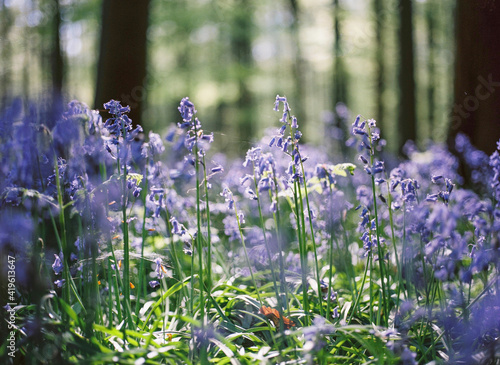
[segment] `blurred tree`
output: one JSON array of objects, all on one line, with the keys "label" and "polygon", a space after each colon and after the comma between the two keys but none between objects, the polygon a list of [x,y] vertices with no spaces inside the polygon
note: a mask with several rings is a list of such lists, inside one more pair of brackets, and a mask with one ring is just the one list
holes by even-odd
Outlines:
[{"label": "blurred tree", "polygon": [[146,94],[146,66],[147,44],[148,16],[149,0],[103,0],[102,7],[102,21],[99,56],[95,97],[95,108],[102,109],[104,103],[112,99],[119,100],[126,105],[130,105],[131,109],[130,117],[135,124],[141,124],[141,117],[145,102]]},{"label": "blurred tree", "polygon": [[232,19],[230,40],[231,44],[231,51],[235,63],[238,88],[238,96],[236,104],[237,126],[238,139],[241,141],[250,141],[256,132],[253,105],[253,96],[250,89],[249,83],[251,74],[253,70],[252,43],[254,31],[252,0],[236,0]]},{"label": "blurred tree", "polygon": [[416,111],[414,65],[413,21],[412,6],[412,0],[399,0],[398,6],[399,10],[399,70],[398,74],[399,80],[399,102],[398,125],[399,140],[398,141],[400,154],[406,141],[411,140],[416,141],[417,134],[416,125]]},{"label": "blurred tree", "polygon": [[64,62],[63,53],[61,47],[60,29],[61,27],[61,13],[59,0],[52,0],[53,11],[52,18],[52,29],[51,33],[52,37],[51,56],[51,66],[52,88],[53,96],[58,99],[62,97],[64,78]]},{"label": "blurred tree", "polygon": [[[342,22],[344,13],[339,0],[333,0],[333,13],[334,41],[333,64],[332,95],[333,108],[334,114],[333,127],[340,131],[343,136],[349,136],[349,125],[343,122],[344,116],[339,115],[338,111],[343,109],[340,105],[348,105],[348,74],[345,63],[345,56],[342,41]],[[347,151],[347,146],[341,142],[340,147],[343,155],[345,155]],[[335,153],[334,144],[330,144],[331,148],[329,153],[333,154]],[[326,131],[327,135],[331,135],[332,131]]]},{"label": "blurred tree", "polygon": [[375,60],[376,88],[375,95],[376,111],[375,118],[380,124],[384,122],[384,103],[385,81],[385,62],[384,57],[385,49],[384,28],[385,20],[383,4],[383,0],[373,0],[373,8],[375,23],[375,37],[376,41]]},{"label": "blurred tree", "polygon": [[454,98],[449,131],[448,144],[452,150],[456,152],[455,139],[456,133],[464,133],[469,137],[473,145],[489,154],[496,150],[496,143],[500,137],[500,46],[500,0],[480,0],[476,1],[458,0],[456,12],[456,44]]},{"label": "blurred tree", "polygon": [[333,0],[334,22],[334,36],[335,44],[334,42],[333,73],[333,101],[335,106],[338,103],[348,104],[348,100],[347,83],[348,83],[343,51],[342,46],[342,39],[341,34],[343,10],[338,0]]},{"label": "blurred tree", "polygon": [[436,104],[435,100],[437,79],[436,68],[436,32],[437,4],[435,0],[428,0],[425,6],[425,16],[427,31],[427,53],[428,51],[427,69],[428,81],[427,86],[428,120],[430,132],[430,137],[432,140],[435,124],[435,114]]},{"label": "blurred tree", "polygon": [[304,64],[304,60],[302,54],[301,44],[299,34],[299,30],[300,8],[297,0],[290,0],[289,2],[293,17],[293,20],[290,25],[291,36],[295,47],[295,60],[293,66],[293,73],[295,81],[294,95],[290,101],[291,105],[293,105],[293,109],[292,113],[297,117],[300,122],[301,128],[305,127],[306,121],[303,104],[305,99],[304,92],[305,81]]},{"label": "blurred tree", "polygon": [[65,71],[65,65],[63,51],[61,47],[61,9],[59,0],[50,0],[50,9],[52,10],[50,26],[51,27],[50,32],[51,41],[50,50],[50,64],[51,90],[52,103],[50,111],[53,117],[53,121],[59,115],[63,107],[63,98]]},{"label": "blurred tree", "polygon": [[6,0],[1,0],[1,14],[0,31],[1,55],[2,69],[0,73],[0,96],[3,105],[11,92],[12,72],[11,68],[12,54],[12,46],[10,40],[10,35],[9,35],[13,21],[11,10],[6,5]]}]

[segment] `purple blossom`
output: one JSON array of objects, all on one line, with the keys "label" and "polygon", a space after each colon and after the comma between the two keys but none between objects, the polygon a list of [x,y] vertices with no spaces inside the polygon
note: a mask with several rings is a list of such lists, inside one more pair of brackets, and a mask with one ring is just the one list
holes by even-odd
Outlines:
[{"label": "purple blossom", "polygon": [[52,265],[55,275],[59,275],[62,272],[63,268],[63,264],[61,258],[63,255],[61,252],[60,255],[54,254],[55,259],[53,264]]}]

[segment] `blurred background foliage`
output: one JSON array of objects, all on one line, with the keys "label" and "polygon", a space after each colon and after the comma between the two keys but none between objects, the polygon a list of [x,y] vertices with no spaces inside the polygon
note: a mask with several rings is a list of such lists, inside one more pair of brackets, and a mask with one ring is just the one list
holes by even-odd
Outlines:
[{"label": "blurred background foliage", "polygon": [[[217,148],[240,156],[276,120],[272,108],[275,94],[286,94],[308,142],[329,146],[347,138],[345,123],[351,123],[357,113],[377,120],[390,151],[398,152],[407,138],[415,139],[422,148],[428,140],[446,141],[454,96],[455,32],[457,1],[453,0],[192,0],[154,0],[139,2],[147,10],[142,13],[129,4],[130,0],[79,1],[73,0],[1,0],[1,65],[0,95],[4,106],[13,97],[20,95],[32,100],[47,92],[70,99],[75,98],[102,110],[103,97],[120,99],[139,111],[132,118],[147,130],[164,131],[178,119],[177,105],[182,97],[189,96],[197,106],[206,129],[215,131]],[[101,96],[97,91],[105,85],[117,85],[129,77],[128,89]],[[144,51],[126,35],[127,28],[140,35],[144,31]],[[112,31],[121,36],[122,43],[112,47],[104,41]],[[125,60],[126,70],[122,67],[98,69],[106,58],[111,65]],[[134,60],[144,52],[145,67]],[[121,29],[113,24],[122,19]]]}]

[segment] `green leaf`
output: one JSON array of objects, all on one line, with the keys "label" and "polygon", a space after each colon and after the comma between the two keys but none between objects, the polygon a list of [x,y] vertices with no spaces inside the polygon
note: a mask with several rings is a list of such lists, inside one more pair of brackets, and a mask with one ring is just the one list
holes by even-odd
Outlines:
[{"label": "green leaf", "polygon": [[127,181],[132,181],[136,183],[136,185],[140,185],[141,181],[142,183],[143,176],[142,174],[134,173],[128,173],[127,176]]},{"label": "green leaf", "polygon": [[347,175],[346,170],[350,175],[354,175],[354,171],[356,167],[354,164],[350,163],[341,163],[343,164],[330,165],[328,166],[331,174],[334,175],[346,177]]}]

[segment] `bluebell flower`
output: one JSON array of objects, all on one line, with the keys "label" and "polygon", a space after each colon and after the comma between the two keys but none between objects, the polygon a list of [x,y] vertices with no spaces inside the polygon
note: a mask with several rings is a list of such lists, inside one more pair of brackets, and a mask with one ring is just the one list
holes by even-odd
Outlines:
[{"label": "bluebell flower", "polygon": [[247,187],[245,191],[245,194],[252,200],[258,200],[258,198],[255,192],[249,187]]},{"label": "bluebell flower", "polygon": [[258,162],[262,155],[262,148],[260,147],[253,147],[248,150],[246,154],[245,161],[243,162],[243,166],[246,167],[252,162]]},{"label": "bluebell flower", "polygon": [[59,288],[61,288],[65,282],[65,279],[59,279],[55,281],[54,280],[54,284]]},{"label": "bluebell flower", "polygon": [[224,170],[223,166],[221,165],[217,165],[215,166],[211,169],[212,174],[213,173],[217,173],[225,171]]},{"label": "bluebell flower", "polygon": [[[195,145],[199,155],[196,158],[204,156],[208,145],[214,141],[213,134],[204,134],[200,120],[195,116],[197,112],[193,103],[189,99],[187,96],[181,100],[178,109],[184,122],[178,124],[179,128],[187,130],[184,141],[184,145],[191,154]],[[191,159],[194,163],[194,156],[190,156]]]},{"label": "bluebell flower", "polygon": [[496,210],[500,210],[500,152],[499,154],[500,148],[500,141],[497,144],[498,147],[496,151],[494,151],[489,160],[489,166],[493,169],[493,173],[489,179],[489,184],[492,190],[493,196],[496,201]]},{"label": "bluebell flower", "polygon": [[191,121],[193,117],[197,112],[194,105],[189,99],[189,97],[186,97],[182,99],[178,108],[184,122],[191,122]]},{"label": "bluebell flower", "polygon": [[156,276],[158,279],[162,279],[165,275],[167,271],[166,270],[164,266],[163,267],[161,258],[156,258],[155,261],[156,266],[155,270]]},{"label": "bluebell flower", "polygon": [[278,208],[277,202],[274,198],[271,203],[270,208],[269,207],[270,212],[275,213],[276,213]]},{"label": "bluebell flower", "polygon": [[172,234],[178,235],[181,236],[185,234],[186,232],[186,231],[183,225],[179,223],[177,219],[175,217],[171,217],[170,220],[171,225],[172,223]]},{"label": "bluebell flower", "polygon": [[115,137],[114,142],[118,143],[117,137],[125,137],[124,133],[129,133],[132,129],[132,122],[126,114],[130,112],[130,107],[128,106],[123,107],[119,101],[111,100],[104,104],[104,108],[114,117],[109,118],[105,121],[104,126],[108,131],[111,135]]},{"label": "bluebell flower", "polygon": [[277,147],[281,149],[283,148],[283,137],[281,136],[279,136],[276,143],[276,147]]},{"label": "bluebell flower", "polygon": [[278,130],[279,135],[282,136],[283,136],[286,130],[287,124],[283,124]]},{"label": "bluebell flower", "polygon": [[151,154],[151,156],[158,156],[162,154],[165,150],[165,148],[163,144],[163,142],[159,134],[153,133],[151,130],[149,133],[149,141],[147,144],[147,146]]},{"label": "bluebell flower", "polygon": [[234,208],[234,200],[233,195],[230,189],[226,186],[224,186],[223,189],[223,191],[219,194],[224,197],[226,202],[228,203],[228,209],[232,211]]},{"label": "bluebell flower", "polygon": [[55,259],[53,264],[52,265],[55,275],[59,275],[62,272],[63,268],[63,264],[61,258],[63,255],[61,252],[60,255],[54,254]]},{"label": "bluebell flower", "polygon": [[155,280],[151,280],[153,281],[149,281],[149,283],[150,287],[154,289],[155,288],[160,285],[159,281]]}]

